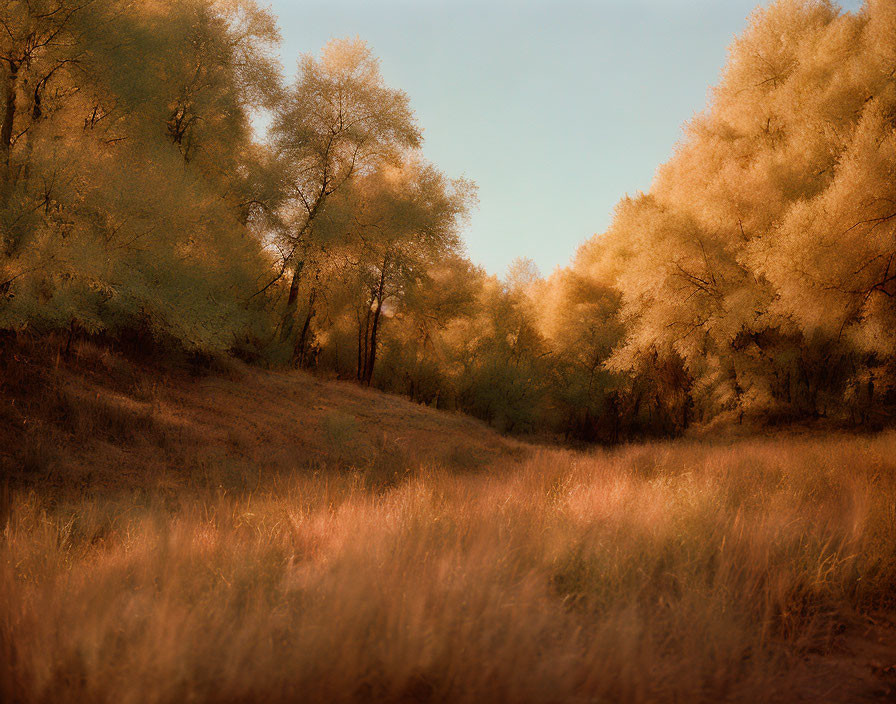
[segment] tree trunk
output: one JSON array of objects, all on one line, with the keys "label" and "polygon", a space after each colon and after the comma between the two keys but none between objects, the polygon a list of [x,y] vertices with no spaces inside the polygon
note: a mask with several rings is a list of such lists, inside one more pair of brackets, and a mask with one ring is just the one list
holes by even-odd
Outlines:
[{"label": "tree trunk", "polygon": [[361,373],[363,354],[363,339],[364,335],[359,316],[358,321],[357,350],[356,373],[356,379],[359,383],[361,380]]},{"label": "tree trunk", "polygon": [[375,293],[376,307],[373,315],[369,346],[367,352],[367,359],[365,365],[363,382],[369,387],[371,383],[376,358],[378,325],[382,309],[383,302],[385,295],[385,284],[388,262],[388,258],[384,257],[377,289]]},{"label": "tree trunk", "polygon": [[281,326],[280,337],[281,341],[288,341],[292,335],[297,311],[297,304],[302,270],[304,265],[304,261],[298,261],[295,266],[287,301]]},{"label": "tree trunk", "polygon": [[358,344],[358,352],[356,376],[358,383],[362,382],[367,361],[370,323],[372,300],[366,307],[365,312],[364,323],[362,327],[359,317]]},{"label": "tree trunk", "polygon": [[368,353],[363,382],[369,387],[371,383],[376,357],[378,324],[382,308],[382,298],[378,296],[377,305],[373,315]]},{"label": "tree trunk", "polygon": [[4,111],[2,123],[0,123],[0,158],[3,162],[4,170],[3,176],[4,180],[10,180],[10,156],[14,123],[16,112],[17,87],[19,71],[19,63],[15,61],[8,61],[8,72],[4,85]]},{"label": "tree trunk", "polygon": [[308,309],[299,339],[296,346],[295,361],[297,367],[304,367],[305,359],[305,351],[307,336],[310,327],[310,323],[314,315],[314,306],[316,295],[316,291],[312,288],[308,302]]}]

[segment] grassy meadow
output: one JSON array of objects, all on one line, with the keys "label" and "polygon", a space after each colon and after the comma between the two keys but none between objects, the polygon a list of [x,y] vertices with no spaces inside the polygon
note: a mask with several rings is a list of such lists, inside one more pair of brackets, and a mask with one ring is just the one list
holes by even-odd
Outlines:
[{"label": "grassy meadow", "polygon": [[507,440],[476,422],[340,383],[238,366],[203,377],[174,372],[160,384],[147,383],[158,375],[89,346],[77,350],[77,362],[21,374],[4,387],[3,460],[9,478],[0,503],[0,699],[7,702],[496,702],[885,701],[896,692],[896,433],[677,441],[580,452]]}]

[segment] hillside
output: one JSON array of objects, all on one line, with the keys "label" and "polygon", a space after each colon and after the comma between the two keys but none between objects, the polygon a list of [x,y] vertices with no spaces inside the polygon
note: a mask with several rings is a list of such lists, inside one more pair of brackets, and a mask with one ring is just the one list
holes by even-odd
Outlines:
[{"label": "hillside", "polygon": [[462,415],[441,412],[346,382],[321,380],[301,371],[267,371],[234,361],[218,369],[130,360],[103,347],[76,342],[68,357],[57,356],[55,363],[42,362],[33,352],[10,350],[0,364],[0,464],[16,483],[51,485],[88,484],[106,488],[135,486],[176,488],[203,482],[229,489],[251,489],[261,476],[294,471],[360,471],[388,484],[396,472],[411,466],[444,466],[475,471],[506,457],[519,457],[527,451],[523,444],[497,434],[483,423]]}]

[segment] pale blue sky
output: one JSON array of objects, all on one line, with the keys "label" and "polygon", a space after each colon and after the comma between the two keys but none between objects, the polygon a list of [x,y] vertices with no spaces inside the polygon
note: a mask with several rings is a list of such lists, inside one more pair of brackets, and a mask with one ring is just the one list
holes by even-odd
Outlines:
[{"label": "pale blue sky", "polygon": [[[480,205],[465,233],[469,257],[492,273],[502,273],[516,256],[533,258],[544,275],[567,263],[583,240],[607,228],[616,202],[627,193],[649,189],[656,167],[670,157],[684,122],[705,106],[709,87],[717,82],[731,39],[742,31],[757,0],[477,0],[272,0],[283,33],[282,58],[288,74],[293,75],[299,53],[316,52],[332,37],[359,36],[369,42],[389,84],[407,91],[425,136],[424,155],[451,176],[465,175],[479,184]],[[861,0],[847,0],[840,5],[848,10],[859,8]]]}]

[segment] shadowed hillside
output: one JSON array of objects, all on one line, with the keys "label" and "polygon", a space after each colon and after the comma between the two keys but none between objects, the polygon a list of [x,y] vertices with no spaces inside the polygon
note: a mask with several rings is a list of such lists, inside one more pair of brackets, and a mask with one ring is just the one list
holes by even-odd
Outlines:
[{"label": "shadowed hillside", "polygon": [[0,379],[0,461],[15,483],[50,485],[82,484],[100,487],[167,486],[171,489],[199,482],[231,489],[250,489],[262,474],[327,471],[360,472],[375,482],[392,482],[405,467],[445,465],[474,471],[503,458],[525,454],[524,444],[502,437],[481,422],[458,414],[441,412],[345,382],[326,381],[298,371],[267,371],[232,361],[212,369],[194,365],[155,364],[132,361],[105,348],[82,341],[54,363],[43,362],[35,350],[9,350],[3,358]]}]

